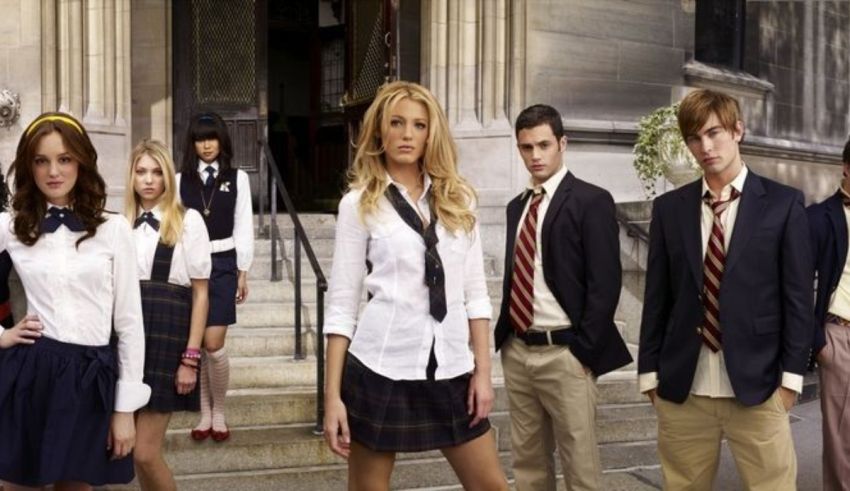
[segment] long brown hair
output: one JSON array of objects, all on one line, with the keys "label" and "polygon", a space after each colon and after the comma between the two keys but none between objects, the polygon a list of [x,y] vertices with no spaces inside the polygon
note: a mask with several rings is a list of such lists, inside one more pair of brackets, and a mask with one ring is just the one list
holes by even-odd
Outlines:
[{"label": "long brown hair", "polygon": [[14,192],[11,203],[14,216],[14,232],[19,241],[29,246],[35,244],[41,236],[40,224],[47,211],[47,202],[45,197],[37,187],[33,174],[34,159],[40,142],[43,137],[54,132],[59,134],[67,151],[78,163],[78,173],[76,182],[70,193],[69,200],[70,205],[85,227],[86,233],[77,241],[77,245],[96,234],[96,228],[106,220],[103,216],[106,200],[106,184],[97,169],[97,154],[85,129],[80,122],[66,113],[48,112],[37,117],[27,128],[21,137],[9,174],[14,174]]}]

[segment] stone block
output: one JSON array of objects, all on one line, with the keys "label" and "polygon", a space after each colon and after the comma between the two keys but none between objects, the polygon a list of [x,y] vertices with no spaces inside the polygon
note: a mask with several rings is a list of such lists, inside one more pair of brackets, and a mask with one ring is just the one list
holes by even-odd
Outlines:
[{"label": "stone block", "polygon": [[580,36],[564,32],[540,31],[529,31],[527,40],[528,50],[527,66],[558,76],[572,78],[616,79],[619,55],[619,48],[615,39],[607,39],[584,35]]},{"label": "stone block", "polygon": [[670,104],[671,86],[647,84],[637,82],[606,80],[593,80],[589,79],[575,80],[547,76],[549,89],[565,91],[569,98],[565,111],[573,117],[585,119],[620,120],[636,120],[660,106]]},{"label": "stone block", "polygon": [[682,65],[686,61],[684,49],[667,47],[641,43],[622,41],[620,45],[620,57],[618,73],[618,80],[638,82],[655,83],[674,85],[682,83]]}]

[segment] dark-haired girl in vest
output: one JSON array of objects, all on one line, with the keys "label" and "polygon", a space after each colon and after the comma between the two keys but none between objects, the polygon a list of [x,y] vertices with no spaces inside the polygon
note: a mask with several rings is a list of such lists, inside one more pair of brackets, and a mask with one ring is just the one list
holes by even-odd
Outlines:
[{"label": "dark-haired girl in vest", "polygon": [[[0,333],[0,478],[6,491],[53,485],[56,490],[87,490],[92,485],[130,482],[134,476],[131,452],[136,438],[133,412],[147,404],[151,389],[142,381],[145,351],[140,292],[131,227],[122,215],[105,213],[106,185],[97,170],[97,154],[82,124],[63,113],[45,113],[32,122],[22,134],[11,171],[16,179],[11,212],[0,214],[0,250],[7,250],[24,287],[29,313],[12,328]],[[113,331],[117,339],[116,348],[109,346]]]},{"label": "dark-haired girl in vest", "polygon": [[196,387],[201,355],[200,349],[205,329],[208,310],[208,283],[211,267],[209,238],[201,215],[194,210],[187,210],[179,203],[174,166],[167,148],[156,140],[143,140],[132,150],[125,199],[125,216],[133,225],[146,338],[145,381],[152,389],[150,403],[137,414],[137,444],[134,456],[138,478],[143,491],[176,491],[176,484],[162,454],[162,443],[173,411],[198,411],[200,406],[199,392]]},{"label": "dark-haired girl in vest", "polygon": [[209,282],[209,312],[203,343],[205,353],[202,360],[200,377],[201,419],[191,433],[192,439],[203,440],[210,436],[217,442],[226,440],[230,435],[225,419],[225,401],[229,380],[229,360],[224,344],[227,327],[236,322],[236,305],[245,302],[248,293],[247,275],[253,256],[253,217],[249,180],[246,173],[231,166],[233,155],[231,140],[223,120],[216,113],[203,113],[193,117],[188,129],[181,172],[176,176],[183,205],[202,214],[211,243],[212,270]]}]

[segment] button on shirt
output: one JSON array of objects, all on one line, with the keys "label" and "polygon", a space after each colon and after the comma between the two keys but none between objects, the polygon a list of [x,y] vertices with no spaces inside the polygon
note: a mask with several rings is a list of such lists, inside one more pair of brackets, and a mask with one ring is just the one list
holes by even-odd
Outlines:
[{"label": "button on shirt", "polygon": [[[335,249],[329,289],[325,333],[345,336],[352,340],[349,351],[374,372],[394,380],[424,380],[432,343],[437,361],[436,379],[448,379],[470,372],[475,366],[469,343],[469,319],[490,318],[492,308],[487,291],[478,225],[470,234],[460,231],[451,234],[439,222],[435,230],[439,239],[437,246],[445,271],[447,315],[440,323],[429,314],[429,293],[425,282],[424,241],[420,235],[406,224],[385,197],[379,198],[377,210],[361,221],[359,213],[360,189],[347,192],[340,202],[336,228]],[[404,186],[396,183],[401,193],[426,221],[431,220],[427,194],[431,182],[426,174],[423,196],[414,203]],[[358,316],[363,286],[373,297]],[[366,259],[372,264],[372,273],[366,274]]]},{"label": "button on shirt", "polygon": [[43,327],[42,336],[62,342],[90,346],[108,345],[113,327],[118,337],[118,379],[116,388],[115,411],[132,412],[147,404],[151,390],[143,381],[145,346],[139,281],[136,269],[136,254],[130,225],[122,215],[105,214],[106,221],[99,226],[95,235],[76,245],[83,232],[72,232],[63,224],[53,233],[43,234],[32,247],[21,243],[12,232],[10,213],[1,213],[0,218],[0,249],[8,251],[25,290],[29,314],[36,314]]},{"label": "button on shirt", "polygon": [[[715,353],[702,342],[691,390],[692,394],[701,396],[730,398],[735,396],[728,374],[722,349]],[[730,202],[726,210],[720,217],[724,228],[724,244],[727,252],[729,248],[740,204],[742,198]],[[714,213],[710,205],[701,200],[701,229],[703,252],[703,257],[705,256],[714,220]],[[726,200],[730,199],[733,188],[740,192],[742,197],[745,182],[748,172],[747,167],[743,165],[742,169],[732,182],[724,187],[721,191],[720,200]],[[802,391],[802,375],[787,372],[783,372],[782,385],[798,393]],[[639,375],[640,392],[645,392],[658,387],[657,372],[651,372]],[[710,190],[704,178],[702,184],[702,197]],[[721,324],[721,331],[726,327]],[[713,198],[718,198],[712,193]]]},{"label": "button on shirt", "polygon": [[[544,246],[541,239],[544,220],[551,200],[567,172],[566,166],[562,165],[560,169],[541,185],[545,192],[538,209],[536,233],[536,244],[534,262],[534,284],[533,301],[534,319],[530,330],[550,330],[563,328],[571,326],[571,321],[549,288],[545,281],[542,258],[542,250]],[[517,228],[517,240],[532,200],[528,198]],[[528,192],[533,192],[535,186],[533,182],[528,184]]]},{"label": "button on shirt", "polygon": [[[234,229],[232,234],[236,255],[238,271],[248,271],[251,267],[254,251],[253,213],[251,201],[250,182],[248,174],[239,168],[236,173],[237,177],[237,193],[234,214]],[[215,169],[214,177],[218,177],[219,163],[215,161],[209,164],[199,160],[197,170],[201,183],[205,182],[208,175],[206,169],[209,165]],[[176,189],[180,189],[181,174],[176,174]]]},{"label": "button on shirt", "polygon": [[[168,280],[172,284],[187,287],[191,287],[191,279],[208,279],[211,271],[210,243],[205,225],[201,216],[196,210],[188,209],[183,218],[183,230],[181,238],[175,245]],[[134,229],[133,233],[137,254],[137,269],[140,280],[150,280],[155,252],[160,238],[160,232],[156,230],[147,223],[143,223]],[[158,221],[162,222],[162,212],[158,206],[150,210]]]}]

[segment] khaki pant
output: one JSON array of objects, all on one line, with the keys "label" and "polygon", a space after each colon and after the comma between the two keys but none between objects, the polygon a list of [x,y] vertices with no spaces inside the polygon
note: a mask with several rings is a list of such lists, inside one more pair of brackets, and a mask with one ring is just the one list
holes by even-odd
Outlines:
[{"label": "khaki pant", "polygon": [[517,491],[554,491],[556,486],[553,454],[557,446],[567,490],[600,490],[601,470],[595,423],[598,392],[593,375],[586,373],[583,367],[566,346],[529,346],[512,336],[502,348],[502,365],[510,405],[513,470]]},{"label": "khaki pant", "polygon": [[823,362],[819,367],[821,396],[823,443],[823,489],[827,491],[842,490],[850,490],[850,406],[847,401],[850,396],[850,345],[850,328],[829,323],[825,327],[826,344],[819,358]]},{"label": "khaki pant", "polygon": [[732,398],[711,398],[692,395],[681,405],[656,397],[655,403],[658,419],[658,452],[661,461],[665,490],[711,490],[718,466],[722,438],[726,437],[745,490],[783,491],[796,489],[796,458],[790,428],[789,416],[777,390],[765,403],[747,408]]}]

